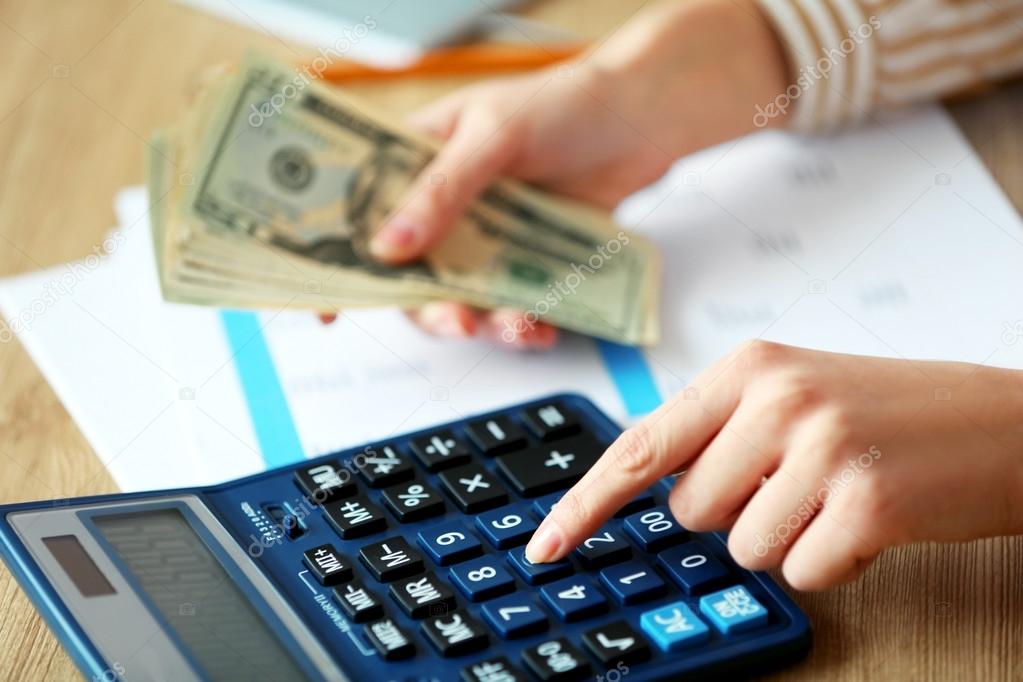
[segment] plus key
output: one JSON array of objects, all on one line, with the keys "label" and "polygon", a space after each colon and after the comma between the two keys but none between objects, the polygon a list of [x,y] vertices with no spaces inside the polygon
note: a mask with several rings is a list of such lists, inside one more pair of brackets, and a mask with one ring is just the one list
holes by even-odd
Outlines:
[{"label": "plus key", "polygon": [[556,443],[498,457],[497,462],[502,473],[520,495],[531,497],[566,488],[580,478],[596,461],[602,453],[604,448],[588,435],[560,441]]}]

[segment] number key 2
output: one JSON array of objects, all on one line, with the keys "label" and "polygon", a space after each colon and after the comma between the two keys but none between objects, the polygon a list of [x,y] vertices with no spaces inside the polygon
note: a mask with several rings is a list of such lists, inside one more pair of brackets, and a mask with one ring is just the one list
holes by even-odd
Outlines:
[{"label": "number key 2", "polygon": [[623,561],[631,557],[631,548],[628,543],[617,531],[607,527],[603,527],[596,533],[576,548],[575,552],[586,568],[598,568]]}]

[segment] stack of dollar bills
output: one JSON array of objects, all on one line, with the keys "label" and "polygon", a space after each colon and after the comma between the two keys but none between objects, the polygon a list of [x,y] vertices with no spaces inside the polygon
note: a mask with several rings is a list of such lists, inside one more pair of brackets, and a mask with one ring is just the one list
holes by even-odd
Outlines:
[{"label": "stack of dollar bills", "polygon": [[525,311],[527,321],[541,320],[571,330],[627,344],[653,344],[658,338],[659,253],[641,237],[624,232],[601,211],[507,180],[497,181],[477,200],[444,240],[419,262],[399,267],[384,266],[369,255],[368,242],[387,216],[407,198],[406,191],[437,150],[439,144],[304,72],[251,53],[238,67],[209,79],[175,127],[155,133],[148,150],[147,175],[152,227],[163,295],[167,300],[233,308],[302,308],[329,313],[353,307],[384,306],[417,307],[434,300],[453,300],[484,308],[511,307]]}]

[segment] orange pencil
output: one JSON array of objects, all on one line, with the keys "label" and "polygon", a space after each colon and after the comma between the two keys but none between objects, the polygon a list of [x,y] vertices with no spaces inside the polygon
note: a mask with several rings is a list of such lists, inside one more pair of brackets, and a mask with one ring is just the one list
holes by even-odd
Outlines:
[{"label": "orange pencil", "polygon": [[419,60],[405,67],[394,69],[383,69],[349,61],[338,62],[330,65],[319,74],[323,80],[334,82],[360,80],[382,80],[415,76],[427,77],[530,70],[550,65],[570,58],[580,53],[582,45],[527,46],[523,45],[466,45],[439,49],[428,52]]}]

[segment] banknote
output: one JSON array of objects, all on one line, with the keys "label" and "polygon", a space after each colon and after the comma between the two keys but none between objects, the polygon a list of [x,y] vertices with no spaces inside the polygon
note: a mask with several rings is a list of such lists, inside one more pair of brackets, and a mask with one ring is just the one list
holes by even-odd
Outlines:
[{"label": "banknote", "polygon": [[302,72],[251,54],[237,69],[212,81],[174,128],[155,135],[149,147],[148,178],[153,228],[164,294],[167,299],[214,305],[302,307],[324,311],[361,306],[396,305],[413,308],[431,300],[448,299],[483,307],[513,307],[557,326],[622,342],[647,344],[657,340],[659,255],[648,242],[617,227],[604,212],[503,179],[490,186],[438,246],[419,262],[399,267],[384,266],[369,255],[368,243],[385,218],[408,198],[409,189],[437,152],[437,144],[349,95],[307,78]]}]

